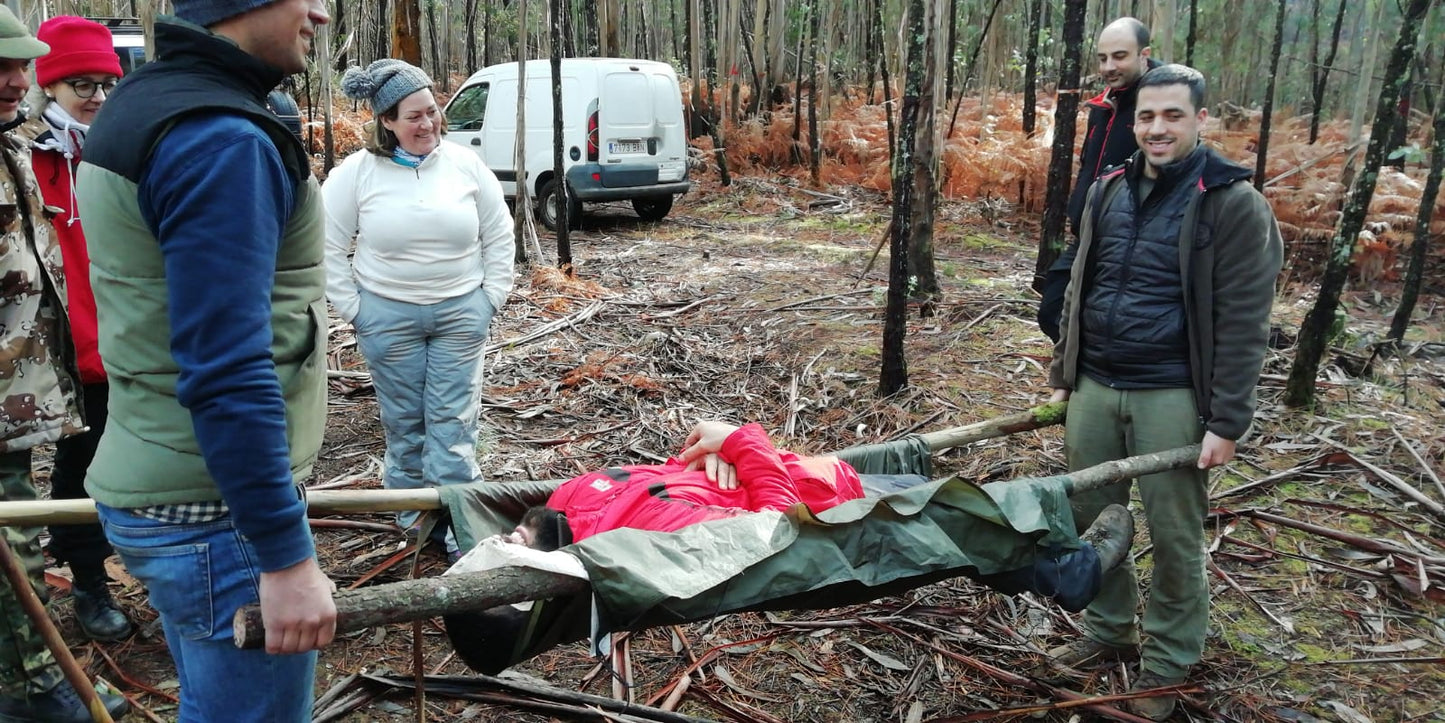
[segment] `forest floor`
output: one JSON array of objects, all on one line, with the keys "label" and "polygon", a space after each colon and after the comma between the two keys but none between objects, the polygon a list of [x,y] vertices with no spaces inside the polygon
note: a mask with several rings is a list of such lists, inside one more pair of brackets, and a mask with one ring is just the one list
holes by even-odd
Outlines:
[{"label": "forest floor", "polygon": [[[875,191],[835,191],[832,199],[808,193],[786,178],[750,177],[725,190],[706,178],[659,224],[640,223],[626,207],[592,209],[573,239],[577,278],[568,280],[548,266],[520,270],[518,288],[495,322],[484,409],[483,470],[493,480],[555,479],[611,464],[659,459],[675,451],[689,426],[700,417],[760,421],[785,448],[818,452],[968,423],[1025,409],[1048,399],[1045,367],[1051,349],[1033,322],[1037,297],[1030,289],[1037,226],[985,204],[943,203],[935,248],[944,301],[936,318],[910,320],[907,341],[910,387],[886,400],[876,395],[887,253],[864,272],[887,223],[887,208]],[[1404,358],[1378,360],[1370,377],[1350,375],[1389,322],[1398,288],[1381,281],[1347,295],[1349,323],[1323,372],[1315,409],[1289,410],[1277,403],[1293,352],[1286,341],[1268,354],[1256,434],[1212,480],[1210,518],[1212,609],[1208,647],[1175,720],[1296,721],[1445,721],[1445,521],[1385,481],[1391,477],[1440,504],[1445,443],[1445,288],[1423,295]],[[690,672],[677,711],[696,718],[741,721],[883,721],[1040,719],[1066,721],[1096,717],[1037,685],[1008,678],[1032,670],[1042,650],[1077,636],[1076,619],[1028,595],[1010,599],[959,578],[860,606],[815,612],[740,615],[630,635],[627,669],[635,702],[656,705]],[[414,630],[420,632],[420,669],[430,674],[468,676],[437,621],[343,634],[321,657],[316,686],[322,720],[418,721],[412,693],[358,676],[412,677]],[[81,642],[67,595],[58,592],[51,606],[82,665],[131,696],[142,711],[131,719],[174,720],[177,681],[144,589],[116,566],[116,598],[141,625],[140,634],[114,645]],[[314,486],[377,489],[383,447],[374,398],[348,326],[334,321],[331,330],[331,415]],[[471,678],[428,690],[425,719],[436,721],[649,720],[641,710],[605,718],[576,704]],[[984,484],[1064,470],[1061,428],[981,442],[937,457],[941,469]],[[322,566],[340,586],[403,579],[407,561],[380,570],[403,542],[385,515],[352,516],[339,523],[372,522],[370,529],[317,528]],[[612,697],[616,685],[583,645],[573,643],[514,668],[516,675],[559,689]],[[1273,320],[1291,337],[1313,297],[1296,268],[1278,297]],[[1090,699],[1122,693],[1136,671],[1121,664],[1065,685]],[[1143,578],[1149,577],[1151,548],[1143,530],[1133,546]],[[441,556],[424,551],[420,575],[441,573]],[[549,324],[554,331],[526,343],[507,343]]]}]

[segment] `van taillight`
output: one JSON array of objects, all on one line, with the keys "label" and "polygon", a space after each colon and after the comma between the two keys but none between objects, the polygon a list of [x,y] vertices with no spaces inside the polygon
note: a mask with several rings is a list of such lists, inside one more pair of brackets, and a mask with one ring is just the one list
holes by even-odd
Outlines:
[{"label": "van taillight", "polygon": [[587,129],[587,161],[595,162],[599,160],[599,141],[598,118],[598,112],[594,111],[588,118]]}]

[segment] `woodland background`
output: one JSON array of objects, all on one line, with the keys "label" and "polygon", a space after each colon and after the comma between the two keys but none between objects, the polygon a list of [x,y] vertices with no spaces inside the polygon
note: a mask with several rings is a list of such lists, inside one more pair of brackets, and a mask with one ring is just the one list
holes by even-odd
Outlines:
[{"label": "woodland background", "polygon": [[[696,412],[761,421],[792,447],[822,451],[1017,410],[1042,400],[1047,346],[1032,324],[1031,272],[1061,236],[1048,218],[1068,189],[1082,120],[1076,103],[1099,92],[1091,44],[1106,21],[1131,13],[1154,29],[1154,57],[1196,65],[1211,81],[1206,141],[1247,166],[1264,156],[1261,182],[1288,243],[1255,440],[1214,482],[1215,632],[1181,720],[1441,720],[1445,656],[1445,515],[1388,488],[1380,472],[1444,504],[1445,267],[1439,199],[1428,191],[1441,133],[1436,119],[1445,79],[1445,7],[1429,0],[938,0],[450,0],[341,0],[309,71],[293,80],[319,174],[360,145],[369,111],[325,90],[344,67],[403,56],[432,72],[443,98],[483,65],[560,54],[633,56],[672,62],[683,79],[693,129],[694,189],[664,223],[641,226],[604,208],[585,219],[572,248],[524,229],[525,277],[498,318],[487,413],[486,467],[495,478],[546,478],[667,452]],[[979,666],[1025,671],[1039,648],[1075,634],[1067,615],[953,582],[829,615],[739,616],[635,638],[637,700],[654,704],[682,688],[680,710],[699,717],[745,720],[969,720],[1039,714],[1058,721],[1078,719],[1059,699]],[[352,636],[327,651],[318,684],[334,695],[317,712],[351,720],[457,719],[522,720],[516,691],[437,694],[417,706],[356,677],[400,670],[465,673],[431,625]],[[319,486],[376,486],[379,433],[364,366],[339,322],[332,330],[332,414]],[[110,676],[162,721],[173,697],[164,648],[152,635],[116,646],[84,646],[86,669]],[[941,468],[984,483],[1062,469],[1059,435],[1038,433],[940,459]],[[319,537],[326,570],[343,585],[396,578],[392,534],[334,519]],[[7,0],[33,22],[54,14],[149,17],[166,7],[139,0]],[[607,677],[575,645],[523,667],[524,673],[603,694]],[[1306,339],[1319,342],[1322,358],[1307,404],[1288,403],[1283,387]],[[1385,343],[1410,291],[1418,249],[1418,308],[1407,309],[1402,351]],[[1102,697],[1128,688],[1122,668],[1079,683],[1082,692]],[[144,590],[115,570],[131,613],[147,617]],[[1325,331],[1306,332],[1309,316],[1337,281]],[[889,325],[899,328],[902,383],[889,379]],[[632,681],[632,658],[610,672]],[[1147,537],[1135,545],[1147,575]]]}]

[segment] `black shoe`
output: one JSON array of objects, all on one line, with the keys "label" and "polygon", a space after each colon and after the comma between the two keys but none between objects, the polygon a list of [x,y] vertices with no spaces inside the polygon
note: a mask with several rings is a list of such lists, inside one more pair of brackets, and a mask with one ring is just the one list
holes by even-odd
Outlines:
[{"label": "black shoe", "polygon": [[110,642],[118,641],[129,637],[134,631],[132,624],[122,611],[118,609],[103,583],[97,586],[73,587],[73,595],[77,622],[85,635],[94,640]]},{"label": "black shoe", "polygon": [[[46,692],[31,694],[23,698],[0,696],[0,723],[91,723],[93,718],[81,697],[68,681],[62,680],[58,685]],[[129,704],[123,697],[106,693],[98,693],[100,700],[112,718],[117,720],[128,712]]]},{"label": "black shoe", "polygon": [[1113,569],[1123,562],[1130,550],[1134,533],[1134,521],[1129,511],[1123,505],[1113,504],[1103,509],[1090,527],[1081,535],[1081,539],[1091,545],[1098,555],[1102,571],[1106,572]]}]

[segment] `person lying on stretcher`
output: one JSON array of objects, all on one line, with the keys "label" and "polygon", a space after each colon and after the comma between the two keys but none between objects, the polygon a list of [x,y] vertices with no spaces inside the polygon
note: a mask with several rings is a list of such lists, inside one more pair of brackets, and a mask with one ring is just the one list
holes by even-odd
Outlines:
[{"label": "person lying on stretcher", "polygon": [[[709,420],[698,425],[687,438],[682,453],[660,465],[637,465],[593,471],[565,482],[550,495],[546,504],[529,508],[513,531],[497,538],[547,552],[607,531],[625,528],[670,532],[698,523],[766,510],[789,511],[802,504],[813,514],[863,496],[865,490],[925,483],[920,475],[861,475],[847,463],[833,456],[807,457],[776,449],[758,423],[741,427]],[[1028,591],[1047,597],[1073,612],[1083,608],[1096,594],[1101,573],[1116,566],[1127,554],[1133,537],[1133,520],[1125,508],[1113,504],[1080,538],[1083,545],[1078,549],[1039,553],[1030,566],[974,579],[1006,594]],[[544,606],[540,615],[511,606],[446,616],[446,630],[461,658],[478,673],[494,674],[550,646],[576,639],[585,633],[564,630],[556,621],[570,614],[586,616],[586,607]]]},{"label": "person lying on stretcher", "polygon": [[659,465],[636,465],[593,471],[567,481],[552,494],[545,505],[531,508],[506,541],[548,551],[613,529],[628,528],[670,532],[700,522],[768,510],[785,512],[801,504],[814,514],[864,495],[858,473],[850,465],[832,456],[806,457],[775,448],[762,427],[754,422],[741,427],[717,421],[703,421],[690,433],[680,454]]}]

